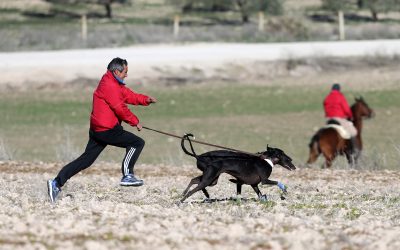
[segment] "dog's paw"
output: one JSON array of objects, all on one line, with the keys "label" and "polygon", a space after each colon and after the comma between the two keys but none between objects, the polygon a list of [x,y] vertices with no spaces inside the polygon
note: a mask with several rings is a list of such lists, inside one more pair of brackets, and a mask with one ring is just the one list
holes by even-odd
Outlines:
[{"label": "dog's paw", "polygon": [[268,200],[267,195],[263,194],[265,195],[261,195],[259,198],[260,201],[263,202],[267,202]]},{"label": "dog's paw", "polygon": [[175,201],[174,204],[179,207],[179,206],[183,204],[183,202],[181,201]]},{"label": "dog's paw", "polygon": [[213,201],[213,200],[209,198],[205,198],[202,202],[203,203],[212,203]]},{"label": "dog's paw", "polygon": [[277,186],[283,191],[283,193],[287,194],[287,188],[283,183],[279,182],[278,182]]}]

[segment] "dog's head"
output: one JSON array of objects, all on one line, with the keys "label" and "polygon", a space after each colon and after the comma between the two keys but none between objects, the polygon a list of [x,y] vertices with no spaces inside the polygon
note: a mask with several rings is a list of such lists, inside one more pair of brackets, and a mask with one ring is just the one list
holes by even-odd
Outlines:
[{"label": "dog's head", "polygon": [[289,170],[295,170],[296,168],[292,162],[292,159],[287,155],[281,149],[269,147],[267,144],[267,151],[262,152],[262,156],[263,155],[268,158],[275,164],[281,165],[283,167]]}]

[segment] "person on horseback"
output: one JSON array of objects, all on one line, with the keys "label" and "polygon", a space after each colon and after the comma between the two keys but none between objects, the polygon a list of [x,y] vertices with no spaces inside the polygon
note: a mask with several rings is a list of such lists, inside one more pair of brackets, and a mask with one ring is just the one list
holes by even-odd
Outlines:
[{"label": "person on horseback", "polygon": [[350,134],[351,138],[352,149],[355,150],[357,146],[355,137],[357,136],[357,131],[352,121],[353,117],[352,111],[344,95],[340,91],[341,87],[339,83],[334,83],[332,86],[331,91],[325,98],[323,104],[327,123],[331,123],[332,120],[337,122],[340,125]]}]

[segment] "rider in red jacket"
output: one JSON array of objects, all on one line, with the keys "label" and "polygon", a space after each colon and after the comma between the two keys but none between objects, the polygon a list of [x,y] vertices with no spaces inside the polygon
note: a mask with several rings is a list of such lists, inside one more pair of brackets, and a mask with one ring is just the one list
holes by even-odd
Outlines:
[{"label": "rider in red jacket", "polygon": [[340,118],[348,119],[352,120],[353,119],[353,115],[349,105],[345,97],[340,91],[340,85],[335,83],[332,87],[332,91],[327,95],[323,103],[324,104],[325,116],[328,118],[335,118],[333,117]]},{"label": "rider in red jacket", "polygon": [[340,91],[340,84],[336,83],[332,85],[331,92],[326,96],[323,103],[324,107],[325,115],[327,121],[332,120],[336,121],[350,134],[353,147],[355,146],[355,136],[357,135],[357,131],[354,125],[351,121],[353,119],[353,115],[349,105],[344,95]]},{"label": "rider in red jacket", "polygon": [[61,191],[61,187],[73,176],[82,170],[87,168],[92,164],[107,145],[111,145],[127,149],[122,164],[122,177],[120,185],[125,186],[139,186],[143,185],[143,181],[135,177],[133,172],[134,166],[143,148],[145,143],[143,139],[123,129],[121,122],[123,121],[136,128],[140,131],[142,127],[136,115],[131,112],[127,106],[127,104],[146,106],[157,101],[155,98],[134,92],[125,86],[124,80],[127,76],[128,68],[128,64],[126,60],[119,58],[114,58],[109,64],[106,72],[100,81],[98,86],[93,95],[92,111],[90,121],[89,140],[84,153],[76,159],[62,168],[55,179],[49,180],[47,183],[50,200],[54,202]]}]

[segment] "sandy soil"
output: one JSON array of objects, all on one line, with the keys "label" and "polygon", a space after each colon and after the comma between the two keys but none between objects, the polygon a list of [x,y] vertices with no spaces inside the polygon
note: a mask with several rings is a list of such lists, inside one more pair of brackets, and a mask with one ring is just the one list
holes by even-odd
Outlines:
[{"label": "sandy soil", "polygon": [[64,188],[59,201],[54,205],[49,203],[46,192],[46,180],[51,177],[61,168],[60,164],[1,162],[0,167],[0,184],[3,188],[0,192],[0,249],[177,249],[396,249],[400,249],[400,219],[399,172],[384,171],[326,170],[305,168],[290,172],[279,167],[275,168],[271,179],[281,180],[290,188],[285,200],[280,199],[280,190],[276,187],[261,187],[262,192],[268,194],[269,202],[259,202],[250,187],[244,187],[241,201],[228,199],[235,196],[235,186],[227,180],[229,176],[223,175],[216,187],[209,188],[210,195],[218,200],[211,203],[203,203],[203,195],[199,192],[182,204],[177,203],[182,192],[191,178],[199,173],[194,166],[175,167],[141,165],[137,166],[137,175],[145,179],[145,185],[138,188],[123,188],[118,185],[120,174],[119,165],[99,163],[70,180]]}]

